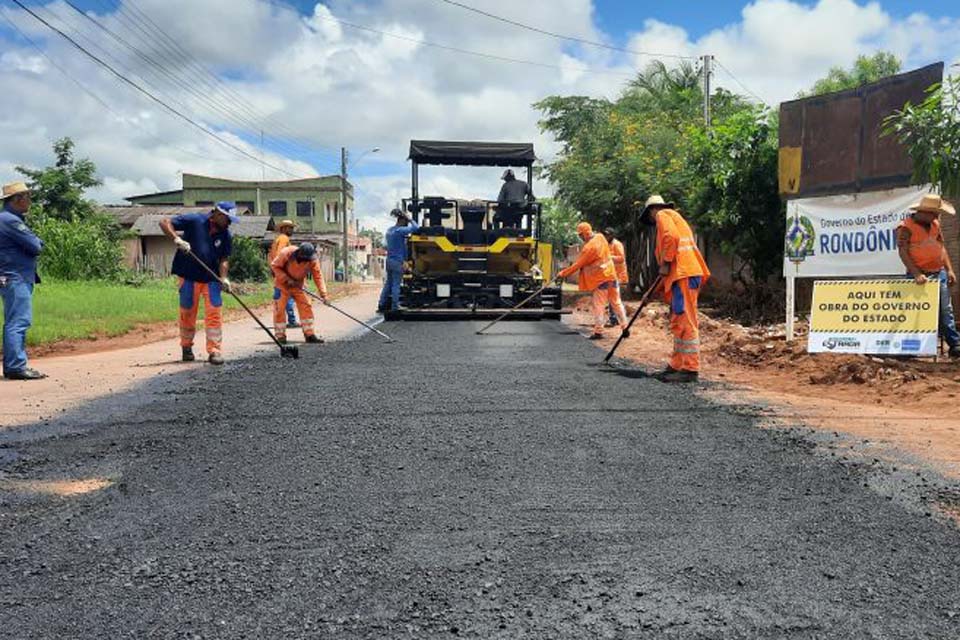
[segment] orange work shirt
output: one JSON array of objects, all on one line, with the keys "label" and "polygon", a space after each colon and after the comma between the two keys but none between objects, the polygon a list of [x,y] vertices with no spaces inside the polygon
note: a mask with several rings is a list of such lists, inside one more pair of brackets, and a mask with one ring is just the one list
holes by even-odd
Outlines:
[{"label": "orange work shirt", "polygon": [[670,272],[664,279],[664,291],[669,292],[674,282],[680,279],[699,276],[705,281],[709,278],[710,272],[703,257],[698,248],[691,228],[678,211],[666,208],[658,211],[656,219],[657,232],[656,245],[656,259],[660,265],[670,263]]},{"label": "orange work shirt", "polygon": [[909,255],[918,269],[926,273],[938,272],[946,266],[943,259],[944,249],[941,227],[939,220],[933,220],[928,228],[910,217],[903,220],[899,228],[909,231],[909,242],[907,246]]},{"label": "orange work shirt", "polygon": [[290,238],[287,234],[279,233],[273,242],[268,253],[268,263],[272,263],[282,249],[286,248],[291,243]]},{"label": "orange work shirt", "polygon": [[270,264],[275,277],[275,287],[283,289],[289,288],[285,281],[289,278],[299,282],[298,286],[302,288],[307,275],[311,273],[318,291],[324,296],[328,295],[324,278],[320,269],[320,262],[318,257],[308,261],[298,261],[293,256],[299,247],[291,245],[282,249]]},{"label": "orange work shirt", "polygon": [[581,291],[593,291],[605,282],[616,282],[617,274],[611,257],[609,245],[602,234],[596,233],[584,245],[573,264],[561,271],[558,275],[565,277],[579,270],[578,286]]},{"label": "orange work shirt", "polygon": [[610,244],[611,258],[614,264],[617,276],[617,280],[622,284],[627,284],[629,281],[628,271],[626,261],[625,248],[622,242],[615,238]]}]

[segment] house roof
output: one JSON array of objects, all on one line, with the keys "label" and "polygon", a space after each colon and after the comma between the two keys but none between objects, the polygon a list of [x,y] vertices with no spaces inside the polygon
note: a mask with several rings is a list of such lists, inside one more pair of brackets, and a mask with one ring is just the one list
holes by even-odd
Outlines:
[{"label": "house roof", "polygon": [[[119,224],[124,227],[132,227],[141,216],[146,215],[170,216],[196,212],[205,210],[205,207],[190,207],[174,205],[134,205],[130,206],[99,206],[99,211],[116,219]],[[248,215],[251,211],[246,207],[238,207],[238,215]]]},{"label": "house roof", "polygon": [[[271,216],[261,216],[241,215],[239,222],[231,224],[230,230],[233,235],[243,237],[262,238],[275,226]],[[142,237],[162,236],[164,232],[160,229],[159,222],[172,214],[157,214],[152,213],[141,215],[130,229]],[[190,208],[188,212],[196,212],[196,208]]]}]

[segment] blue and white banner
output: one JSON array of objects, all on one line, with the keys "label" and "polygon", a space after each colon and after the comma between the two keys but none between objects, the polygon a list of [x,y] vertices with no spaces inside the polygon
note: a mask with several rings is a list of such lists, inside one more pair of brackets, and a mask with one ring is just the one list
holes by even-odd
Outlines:
[{"label": "blue and white banner", "polygon": [[885,191],[792,200],[787,203],[787,216],[784,271],[786,277],[902,275],[905,271],[896,247],[896,228],[904,218],[910,215],[909,207],[917,202],[930,187],[910,187]]}]

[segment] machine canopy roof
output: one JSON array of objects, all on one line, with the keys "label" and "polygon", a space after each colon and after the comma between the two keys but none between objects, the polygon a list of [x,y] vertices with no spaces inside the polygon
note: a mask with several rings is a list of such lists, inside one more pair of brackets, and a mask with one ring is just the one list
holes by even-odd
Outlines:
[{"label": "machine canopy roof", "polygon": [[536,160],[532,143],[516,143],[412,140],[410,144],[409,159],[418,164],[445,165],[501,166],[530,166]]}]

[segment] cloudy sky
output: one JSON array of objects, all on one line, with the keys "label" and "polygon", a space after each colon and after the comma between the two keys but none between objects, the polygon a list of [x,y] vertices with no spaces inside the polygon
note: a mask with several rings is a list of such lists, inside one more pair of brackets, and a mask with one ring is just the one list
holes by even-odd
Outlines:
[{"label": "cloudy sky", "polygon": [[[459,4],[556,34],[609,45],[602,47],[554,37],[473,12],[446,0],[179,0],[21,0],[23,5],[129,80],[197,124],[188,123],[101,66],[11,0],[0,0],[0,82],[5,87],[1,121],[0,183],[15,179],[14,166],[48,164],[52,140],[72,136],[80,154],[95,160],[105,184],[91,195],[102,202],[117,203],[128,195],[179,188],[181,171],[235,178],[283,179],[338,172],[340,146],[347,146],[353,159],[350,174],[357,187],[357,211],[363,223],[384,227],[386,211],[410,190],[406,153],[410,138],[534,141],[540,157],[548,159],[556,152],[554,142],[538,132],[532,102],[555,93],[614,97],[635,70],[658,56],[669,64],[708,53],[718,59],[717,84],[773,105],[793,97],[835,65],[849,65],[858,55],[886,49],[900,56],[908,70],[940,59],[949,64],[960,61],[960,6],[941,1],[765,0],[698,3],[627,0],[457,0]],[[422,194],[495,198],[498,170],[436,168],[422,171]]]}]

